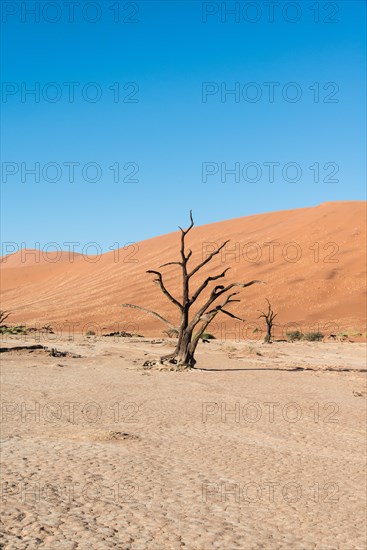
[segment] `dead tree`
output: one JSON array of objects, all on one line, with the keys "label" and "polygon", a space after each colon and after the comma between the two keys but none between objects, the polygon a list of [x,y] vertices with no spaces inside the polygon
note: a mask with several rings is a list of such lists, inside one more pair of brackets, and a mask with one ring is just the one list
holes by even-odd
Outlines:
[{"label": "dead tree", "polygon": [[272,333],[274,322],[274,320],[277,315],[278,314],[273,311],[270,301],[266,298],[267,304],[268,302],[268,307],[267,311],[261,311],[261,315],[257,318],[263,318],[265,319],[267,331],[264,340],[265,343],[271,343],[272,341],[272,337],[273,337]]},{"label": "dead tree", "polygon": [[0,327],[2,327],[4,326],[4,322],[11,314],[11,312],[3,311],[5,310],[0,310]]},{"label": "dead tree", "polygon": [[[155,275],[153,282],[157,284],[164,295],[179,311],[178,337],[176,347],[173,353],[161,358],[161,362],[168,362],[176,365],[179,370],[194,368],[196,362],[194,356],[200,337],[219,312],[236,320],[245,321],[224,308],[241,300],[233,298],[240,292],[228,292],[235,288],[245,288],[262,281],[255,280],[245,283],[231,283],[227,285],[217,285],[212,288],[208,298],[193,315],[190,310],[199,297],[209,284],[225,277],[229,268],[216,275],[208,276],[192,293],[190,287],[191,278],[213,259],[225,246],[229,241],[223,243],[196,266],[190,269],[188,264],[193,251],[189,249],[186,253],[185,238],[194,225],[193,217],[190,210],[190,226],[186,229],[179,228],[181,232],[180,260],[166,263],[159,268],[176,265],[180,267],[182,275],[182,301],[178,300],[169,292],[164,283],[162,273],[156,270],[150,270],[146,272]],[[122,304],[122,307],[130,307],[137,308],[156,316],[172,327],[172,323],[163,318],[159,314],[132,304]],[[221,303],[214,304],[220,297],[224,298]]]}]

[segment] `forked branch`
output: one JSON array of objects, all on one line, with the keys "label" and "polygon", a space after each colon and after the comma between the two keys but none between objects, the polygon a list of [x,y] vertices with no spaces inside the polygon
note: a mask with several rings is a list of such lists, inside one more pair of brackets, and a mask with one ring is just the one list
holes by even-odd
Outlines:
[{"label": "forked branch", "polygon": [[189,279],[203,267],[212,260],[212,258],[218,254],[224,247],[229,241],[230,240],[226,240],[225,242],[220,245],[217,249],[209,254],[205,260],[204,260],[193,269],[188,275]]},{"label": "forked branch", "polygon": [[148,270],[147,273],[151,273],[157,275],[157,278],[153,281],[159,285],[164,295],[166,295],[169,300],[173,303],[181,310],[182,310],[182,304],[175,299],[166,288],[163,282],[162,275],[161,273],[155,270]]}]

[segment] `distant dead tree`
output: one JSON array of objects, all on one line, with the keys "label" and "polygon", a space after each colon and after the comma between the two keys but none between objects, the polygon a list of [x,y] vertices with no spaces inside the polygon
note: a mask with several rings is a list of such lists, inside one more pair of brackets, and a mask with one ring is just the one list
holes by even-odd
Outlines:
[{"label": "distant dead tree", "polygon": [[[189,249],[186,253],[185,238],[194,225],[193,217],[190,210],[190,226],[185,230],[179,227],[181,232],[180,261],[169,262],[160,266],[160,268],[177,264],[181,268],[182,278],[182,301],[177,300],[167,289],[164,283],[162,273],[156,270],[150,270],[146,272],[155,275],[154,281],[166,297],[179,311],[180,320],[177,327],[157,313],[133,304],[122,304],[122,307],[127,307],[139,309],[154,316],[169,325],[171,329],[178,331],[177,345],[173,353],[161,358],[160,363],[167,362],[176,366],[177,370],[181,370],[194,368],[196,362],[194,356],[200,337],[219,312],[237,320],[245,321],[224,308],[232,303],[241,301],[233,298],[240,292],[228,292],[235,287],[245,288],[262,281],[255,280],[245,283],[231,283],[227,285],[216,285],[211,291],[208,298],[195,314],[191,314],[191,309],[195,302],[210,283],[225,277],[229,267],[217,275],[209,276],[191,293],[190,288],[190,279],[219,253],[229,241],[223,243],[196,266],[189,270],[188,263],[193,251]],[[214,305],[215,301],[222,296],[224,299],[221,304]]]},{"label": "distant dead tree", "polygon": [[4,326],[4,322],[11,314],[12,313],[4,310],[0,310],[0,327]]},{"label": "distant dead tree", "polygon": [[266,334],[264,340],[265,343],[271,343],[272,341],[273,334],[272,334],[274,322],[274,320],[277,315],[278,314],[273,311],[270,301],[266,298],[267,303],[268,307],[267,311],[261,311],[261,315],[257,318],[265,318],[266,328],[267,329]]}]

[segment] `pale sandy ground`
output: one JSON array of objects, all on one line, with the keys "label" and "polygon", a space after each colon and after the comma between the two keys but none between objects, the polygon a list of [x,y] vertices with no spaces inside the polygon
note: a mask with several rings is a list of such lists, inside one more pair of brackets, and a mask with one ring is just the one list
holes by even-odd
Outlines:
[{"label": "pale sandy ground", "polygon": [[[351,550],[365,548],[365,515],[366,489],[364,473],[365,413],[365,344],[355,343],[278,343],[270,345],[215,341],[199,347],[198,364],[204,371],[181,373],[142,369],[143,362],[161,353],[167,346],[147,339],[77,338],[73,341],[57,341],[56,348],[79,353],[84,357],[50,357],[44,351],[2,353],[3,449],[2,459],[3,541],[5,549],[58,549],[101,550],[111,548],[141,550],[184,549],[189,550],[234,549]],[[29,336],[26,342],[8,337],[6,346],[35,343]],[[40,417],[25,415],[24,408],[34,409],[37,402]],[[227,411],[234,409],[239,406],[239,418]],[[273,419],[269,402],[276,402]]]}]

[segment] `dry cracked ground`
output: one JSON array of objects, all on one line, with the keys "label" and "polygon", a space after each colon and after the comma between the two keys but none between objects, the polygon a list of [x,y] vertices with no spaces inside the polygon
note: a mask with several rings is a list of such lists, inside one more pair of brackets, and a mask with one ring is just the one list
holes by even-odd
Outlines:
[{"label": "dry cracked ground", "polygon": [[213,342],[199,345],[197,371],[179,372],[143,368],[143,363],[167,351],[173,342],[132,338],[77,338],[72,341],[62,338],[55,343],[9,337],[1,346],[10,348],[44,344],[69,354],[52,357],[46,349],[21,349],[2,352],[2,542],[4,549],[46,549],[201,550],[222,549],[363,550],[366,543],[365,518],[366,489],[365,478],[365,345],[361,343],[285,343]]}]

